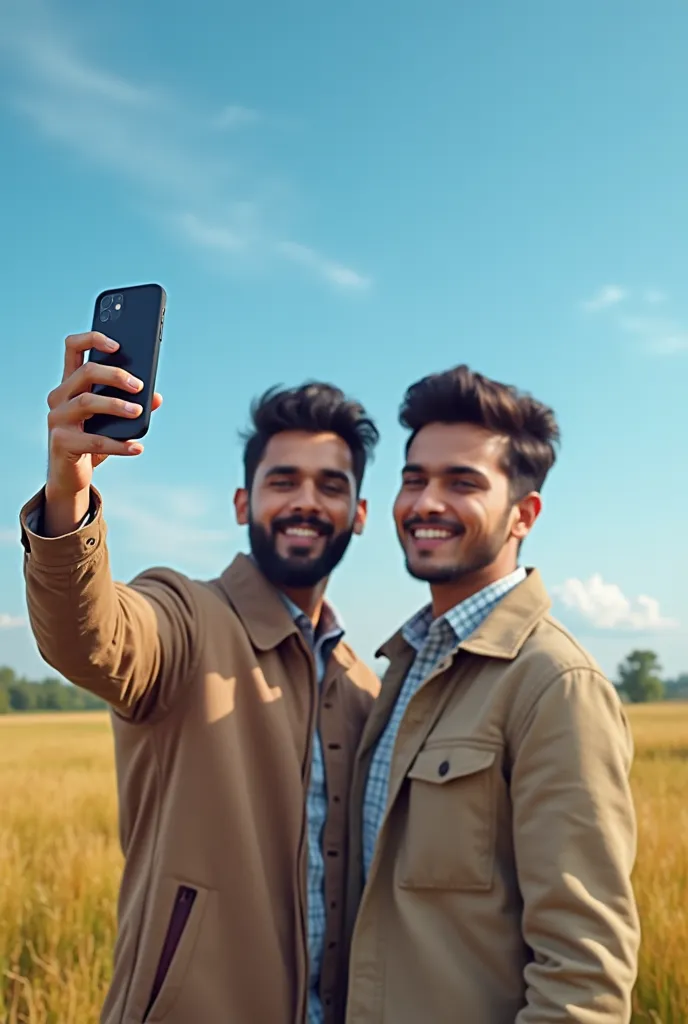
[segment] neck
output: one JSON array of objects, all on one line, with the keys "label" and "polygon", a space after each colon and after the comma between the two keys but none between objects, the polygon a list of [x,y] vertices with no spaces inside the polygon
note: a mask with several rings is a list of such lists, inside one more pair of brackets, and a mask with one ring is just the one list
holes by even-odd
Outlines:
[{"label": "neck", "polygon": [[430,588],[431,592],[432,612],[434,618],[438,618],[457,605],[471,597],[489,585],[511,574],[517,567],[516,561],[507,563],[499,560],[475,572],[469,572],[457,579],[443,583],[433,583]]},{"label": "neck", "polygon": [[280,587],[282,593],[309,617],[315,629],[319,621],[324,601],[327,580],[323,580],[314,587],[310,588],[302,588]]}]

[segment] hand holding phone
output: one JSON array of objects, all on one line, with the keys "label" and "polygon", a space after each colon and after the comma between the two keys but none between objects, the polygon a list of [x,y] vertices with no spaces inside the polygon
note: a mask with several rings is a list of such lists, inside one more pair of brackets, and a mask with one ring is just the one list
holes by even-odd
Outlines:
[{"label": "hand holding phone", "polygon": [[[66,338],[64,370],[61,384],[48,395],[49,464],[46,488],[46,531],[53,536],[70,532],[88,511],[93,470],[109,455],[139,455],[144,448],[138,439],[147,432],[151,413],[161,405],[162,398],[154,389],[164,310],[164,291],[157,286],[143,286],[158,289],[162,299],[157,319],[148,314],[141,319],[140,346],[135,340],[134,318],[130,318],[124,330],[117,326],[122,317],[100,318],[111,306],[101,304],[105,295],[121,296],[138,289],[121,290],[102,294],[97,300],[94,320],[109,328],[107,332],[94,331]],[[141,312],[142,306],[135,302],[133,308]],[[117,333],[119,338],[107,336]]]}]

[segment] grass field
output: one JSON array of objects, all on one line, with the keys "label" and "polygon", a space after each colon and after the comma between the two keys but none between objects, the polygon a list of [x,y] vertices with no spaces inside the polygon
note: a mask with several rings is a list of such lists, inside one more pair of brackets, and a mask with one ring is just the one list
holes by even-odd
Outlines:
[{"label": "grass field", "polygon": [[[0,1020],[5,1024],[95,1024],[108,982],[115,929],[115,904],[121,861],[117,838],[111,738],[107,718],[100,715],[0,716]],[[633,778],[640,832],[636,882],[644,934],[634,1023],[688,1024],[688,708],[687,704],[630,708],[637,749]]]}]

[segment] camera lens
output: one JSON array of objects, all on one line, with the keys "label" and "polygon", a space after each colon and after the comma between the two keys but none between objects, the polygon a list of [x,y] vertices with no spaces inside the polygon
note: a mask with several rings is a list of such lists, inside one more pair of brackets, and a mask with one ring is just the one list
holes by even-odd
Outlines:
[{"label": "camera lens", "polygon": [[100,321],[104,323],[110,319],[110,314],[109,310],[105,309],[106,310],[101,310],[99,317]]},{"label": "camera lens", "polygon": [[112,305],[113,299],[112,295],[107,295],[102,298],[100,303],[100,307],[101,311],[106,310]]}]

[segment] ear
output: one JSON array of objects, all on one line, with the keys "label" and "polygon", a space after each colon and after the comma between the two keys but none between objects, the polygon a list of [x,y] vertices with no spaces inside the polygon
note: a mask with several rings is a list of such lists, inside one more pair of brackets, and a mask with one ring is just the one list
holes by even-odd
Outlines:
[{"label": "ear", "polygon": [[363,532],[367,518],[367,501],[363,499],[358,499],[357,502],[353,525],[353,533],[360,536]]},{"label": "ear", "polygon": [[244,488],[239,488],[235,491],[234,500],[234,504],[237,524],[241,526],[246,526],[249,522],[249,496],[248,491]]},{"label": "ear", "polygon": [[520,542],[524,540],[533,527],[542,509],[542,500],[539,492],[531,492],[518,502],[515,508],[517,514],[511,529],[511,536],[516,538]]}]

